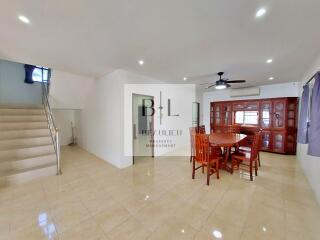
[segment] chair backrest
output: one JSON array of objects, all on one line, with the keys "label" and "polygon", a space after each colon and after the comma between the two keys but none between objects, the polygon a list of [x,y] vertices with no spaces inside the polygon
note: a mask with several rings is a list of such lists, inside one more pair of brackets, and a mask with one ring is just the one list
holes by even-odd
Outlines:
[{"label": "chair backrest", "polygon": [[261,131],[259,131],[254,133],[251,147],[251,160],[255,160],[258,156],[259,151],[260,147],[261,139]]},{"label": "chair backrest", "polygon": [[209,134],[202,134],[198,133],[200,134],[196,134],[196,143],[195,158],[197,162],[205,163],[209,161],[209,158],[214,158],[221,157],[222,153],[221,148],[217,146],[216,147],[211,145],[209,141]]},{"label": "chair backrest", "polygon": [[191,156],[195,156],[195,152],[196,144],[195,136],[197,133],[204,134],[205,134],[205,127],[206,126],[202,125],[198,127],[191,127],[189,128],[190,138],[191,152]]},{"label": "chair backrest", "polygon": [[205,134],[206,133],[205,126],[206,125],[201,125],[200,127],[199,125],[198,132],[198,133]]},{"label": "chair backrest", "polygon": [[240,133],[241,127],[240,125],[228,125],[226,129],[226,132],[229,133]]},{"label": "chair backrest", "polygon": [[208,158],[209,150],[210,147],[209,142],[209,135],[200,133],[197,133],[195,137],[196,139],[195,161],[202,163],[207,162]]}]

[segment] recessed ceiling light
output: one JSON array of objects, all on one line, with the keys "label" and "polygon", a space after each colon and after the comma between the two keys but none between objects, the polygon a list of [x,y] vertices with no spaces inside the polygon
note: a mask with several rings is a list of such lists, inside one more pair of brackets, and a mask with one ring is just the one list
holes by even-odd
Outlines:
[{"label": "recessed ceiling light", "polygon": [[263,17],[261,16],[265,15],[266,11],[266,9],[264,8],[260,8],[256,13],[256,18]]},{"label": "recessed ceiling light", "polygon": [[268,63],[272,63],[273,61],[273,59],[269,59],[265,62]]},{"label": "recessed ceiling light", "polygon": [[183,80],[185,81],[189,78],[186,77],[184,77]]},{"label": "recessed ceiling light", "polygon": [[139,64],[142,65],[144,65],[144,61],[143,60],[139,60]]},{"label": "recessed ceiling light", "polygon": [[212,233],[215,238],[220,239],[222,238],[222,233],[218,230],[214,230]]},{"label": "recessed ceiling light", "polygon": [[20,21],[26,24],[30,24],[30,21],[27,17],[23,15],[19,15],[18,18]]},{"label": "recessed ceiling light", "polygon": [[269,77],[269,80],[272,80],[270,81],[274,80],[274,77]]}]

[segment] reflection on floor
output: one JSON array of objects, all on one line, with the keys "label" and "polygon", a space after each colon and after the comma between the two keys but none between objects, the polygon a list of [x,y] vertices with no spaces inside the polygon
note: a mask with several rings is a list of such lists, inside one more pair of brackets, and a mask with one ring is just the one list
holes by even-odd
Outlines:
[{"label": "reflection on floor", "polygon": [[205,185],[205,176],[198,172],[195,180],[191,180],[191,166],[188,158],[169,158],[141,159],[132,167],[120,170],[115,168],[94,156],[77,147],[63,148],[63,175],[58,177],[49,177],[22,185],[0,190],[0,239],[68,239],[102,240],[113,239],[176,239],[281,239],[320,239],[320,209],[311,190],[294,157],[281,155],[261,153],[262,165],[259,171],[259,175],[254,182],[240,178],[238,171],[231,175],[222,171],[220,181],[213,178],[209,187]]}]

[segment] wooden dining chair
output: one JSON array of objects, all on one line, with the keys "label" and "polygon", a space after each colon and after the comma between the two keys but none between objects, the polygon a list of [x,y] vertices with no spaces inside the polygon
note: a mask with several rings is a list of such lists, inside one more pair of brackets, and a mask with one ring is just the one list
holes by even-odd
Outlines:
[{"label": "wooden dining chair", "polygon": [[[250,154],[252,146],[253,142],[253,139],[249,138],[246,138],[246,140],[242,142],[241,141],[237,150],[240,152],[249,152]],[[260,134],[260,138],[258,142],[258,149],[260,150],[262,142],[262,134],[261,130],[259,130]],[[258,151],[258,154],[257,159],[259,167],[261,166],[260,157],[260,151]]]},{"label": "wooden dining chair", "polygon": [[[218,180],[219,178],[219,164],[221,160],[222,162],[222,157],[221,148],[219,147],[211,146],[209,142],[209,135],[205,134],[196,134],[195,136],[196,146],[195,151],[195,157],[193,158],[192,175],[192,179],[196,178],[195,177],[195,171],[201,168],[203,173],[204,173],[204,168],[208,169],[207,170],[207,185],[209,185],[210,181],[210,176],[215,173]],[[200,164],[196,167],[196,163]]]},{"label": "wooden dining chair", "polygon": [[204,134],[205,134],[205,127],[206,126],[202,125],[198,127],[191,127],[189,128],[190,138],[190,147],[191,145],[190,154],[191,152],[190,157],[190,162],[192,162],[192,160],[195,156],[195,149],[196,145],[195,136],[197,133]]},{"label": "wooden dining chair", "polygon": [[253,181],[253,167],[255,171],[255,176],[257,176],[258,166],[257,167],[259,148],[259,144],[261,132],[257,132],[255,133],[254,134],[250,152],[246,152],[238,151],[234,152],[231,156],[232,162],[232,173],[235,166],[237,166],[237,169],[246,170],[249,168],[250,176],[250,180]]}]

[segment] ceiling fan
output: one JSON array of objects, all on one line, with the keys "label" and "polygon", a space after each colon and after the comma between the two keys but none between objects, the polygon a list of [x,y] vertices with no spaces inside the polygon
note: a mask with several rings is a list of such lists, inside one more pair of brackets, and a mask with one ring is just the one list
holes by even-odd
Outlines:
[{"label": "ceiling fan", "polygon": [[[222,77],[224,73],[225,72],[218,72],[219,80],[214,84],[210,85],[206,87],[207,89],[213,87],[214,87],[219,90],[224,89],[231,87],[230,83],[243,83],[247,81],[245,80],[235,80],[223,79]],[[210,84],[212,83],[205,83],[203,84],[199,84],[201,85],[205,85]]]}]

